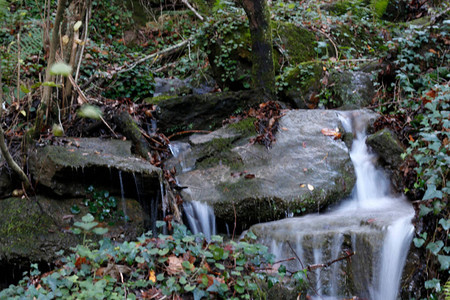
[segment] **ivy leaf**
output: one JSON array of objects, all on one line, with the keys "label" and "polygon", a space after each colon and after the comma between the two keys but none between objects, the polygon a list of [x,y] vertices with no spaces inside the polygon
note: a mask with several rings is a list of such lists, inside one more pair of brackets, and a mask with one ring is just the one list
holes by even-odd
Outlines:
[{"label": "ivy leaf", "polygon": [[439,224],[443,227],[444,230],[448,230],[450,227],[450,222],[447,218],[447,220],[442,218],[439,220]]},{"label": "ivy leaf", "polygon": [[426,249],[430,250],[434,255],[437,255],[444,245],[443,241],[440,240],[436,242],[432,242],[427,245]]},{"label": "ivy leaf", "polygon": [[427,200],[431,199],[436,198],[442,199],[442,192],[438,190],[436,190],[436,185],[431,184],[429,185],[428,185],[427,189],[424,196],[423,195],[423,200]]},{"label": "ivy leaf", "polygon": [[425,288],[428,289],[435,289],[438,293],[441,289],[440,287],[440,283],[439,279],[434,278],[431,280],[425,281]]},{"label": "ivy leaf", "polygon": [[415,247],[420,248],[425,242],[425,240],[421,238],[414,238],[413,240]]},{"label": "ivy leaf", "polygon": [[426,205],[421,204],[420,207],[420,209],[419,216],[422,217],[426,215],[432,211],[432,209],[425,206]]},{"label": "ivy leaf", "polygon": [[94,221],[94,219],[93,215],[92,215],[88,213],[87,215],[86,213],[86,215],[82,217],[82,221],[86,223],[88,223]]},{"label": "ivy leaf", "polygon": [[96,228],[95,228],[91,231],[94,233],[98,235],[102,235],[108,232],[108,228],[98,227]]},{"label": "ivy leaf", "polygon": [[450,266],[450,256],[444,255],[438,255],[438,261],[440,262],[441,266],[441,270],[448,270]]}]

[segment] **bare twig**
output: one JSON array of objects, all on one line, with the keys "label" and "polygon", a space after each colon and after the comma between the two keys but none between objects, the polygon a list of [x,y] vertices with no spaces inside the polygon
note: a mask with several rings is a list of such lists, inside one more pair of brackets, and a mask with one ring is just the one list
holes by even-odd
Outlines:
[{"label": "bare twig", "polygon": [[193,133],[203,133],[207,134],[212,132],[211,131],[203,130],[186,130],[188,131],[184,131],[178,132],[173,134],[168,137],[169,140],[174,137],[180,135],[188,134]]},{"label": "bare twig", "polygon": [[313,31],[314,29],[315,31],[320,33],[326,37],[332,44],[334,48],[335,52],[335,56],[338,61],[339,57],[339,54],[338,49],[335,43],[329,35],[322,31],[318,29],[316,29],[312,27]]},{"label": "bare twig", "polygon": [[348,251],[346,255],[338,258],[334,260],[327,262],[328,263],[318,264],[308,265],[307,268],[308,271],[311,271],[319,268],[323,268],[328,267],[334,263],[344,260],[349,258],[355,254],[356,253],[352,251]]},{"label": "bare twig", "polygon": [[[289,247],[294,254],[295,256],[299,262],[302,268],[302,269],[306,269],[305,268],[303,264],[303,263],[298,255],[291,245],[289,241],[287,241],[287,243]],[[319,294],[317,290],[315,289],[310,280],[307,274],[306,273],[306,278],[308,281],[309,285],[317,296],[321,299],[323,299]]]},{"label": "bare twig", "polygon": [[191,6],[187,0],[182,0],[182,1],[196,16],[202,21],[204,21],[204,18]]},{"label": "bare twig", "polygon": [[[31,187],[31,185],[28,178],[24,172],[14,160],[9,152],[5,142],[4,136],[4,132],[0,121],[0,148],[2,155],[5,159],[8,164],[19,177],[23,183],[25,189]],[[1,120],[3,105],[3,92],[2,75],[2,71],[1,67],[2,59],[0,55],[0,118]]]},{"label": "bare twig", "polygon": [[160,51],[157,52],[146,56],[132,63],[130,67],[126,68],[124,68],[116,72],[118,74],[130,71],[131,70],[139,64],[150,59],[154,59],[154,62],[163,56],[168,55],[172,53],[176,50],[183,47],[195,39],[195,36],[191,36],[191,37],[177,44]]}]

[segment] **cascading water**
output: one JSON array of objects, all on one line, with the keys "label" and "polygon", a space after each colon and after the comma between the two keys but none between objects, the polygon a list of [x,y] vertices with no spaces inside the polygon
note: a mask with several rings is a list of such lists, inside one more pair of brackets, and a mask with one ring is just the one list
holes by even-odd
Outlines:
[{"label": "cascading water", "polygon": [[[297,270],[305,266],[333,261],[351,251],[356,253],[351,259],[338,261],[327,268],[316,269],[309,274],[312,287],[311,294],[317,293],[318,299],[340,299],[355,295],[360,297],[378,300],[393,300],[397,298],[402,272],[413,234],[413,226],[411,222],[414,212],[410,204],[403,199],[391,195],[388,182],[383,173],[374,166],[374,156],[369,153],[365,142],[366,138],[364,130],[359,130],[353,143],[350,155],[354,166],[357,179],[353,196],[332,212],[319,215],[310,215],[299,218],[291,218],[268,223],[255,225],[252,229],[276,256],[276,260],[282,260],[294,253],[302,262],[288,262],[287,267],[291,270]],[[348,117],[344,116],[341,121],[348,132],[350,128],[364,128],[356,117],[352,124]]]},{"label": "cascading water", "polygon": [[[216,235],[216,223],[213,209],[205,203],[197,201],[192,201],[188,202],[184,202],[183,207],[190,229],[194,234],[203,233],[207,239],[210,239],[212,235]],[[173,156],[177,159],[181,174],[182,173],[192,170],[195,164],[195,160],[189,160],[187,157],[190,150],[190,146],[188,143],[174,142],[169,145],[169,149],[171,150]]]},{"label": "cascading water", "polygon": [[213,209],[205,203],[195,201],[183,203],[183,207],[191,230],[194,234],[202,232],[208,240],[212,237],[211,236],[216,234],[216,225],[214,213]]}]

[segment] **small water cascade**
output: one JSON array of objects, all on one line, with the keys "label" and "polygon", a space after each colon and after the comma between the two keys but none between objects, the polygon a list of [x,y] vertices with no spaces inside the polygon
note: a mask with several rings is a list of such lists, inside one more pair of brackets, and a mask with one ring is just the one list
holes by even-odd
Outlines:
[{"label": "small water cascade", "polygon": [[[207,239],[216,234],[216,223],[213,209],[205,203],[193,200],[195,201],[184,202],[183,205],[184,212],[190,228],[191,232],[195,234],[199,233],[203,233]],[[177,164],[179,168],[178,172],[187,172],[193,169],[195,165],[195,160],[189,159],[188,155],[190,150],[190,146],[188,143],[176,142],[172,142],[169,146],[173,156],[177,159]]]},{"label": "small water cascade", "polygon": [[125,220],[129,219],[128,218],[127,213],[127,207],[126,202],[124,189],[122,175],[122,171],[120,170],[118,171],[119,177],[120,186],[121,192],[121,196],[122,208],[124,215]]},{"label": "small water cascade", "polygon": [[203,233],[207,239],[210,239],[212,235],[216,235],[216,225],[214,213],[213,209],[211,207],[204,203],[196,201],[192,201],[183,203],[184,211],[189,224],[190,230],[195,234],[199,233]]},{"label": "small water cascade", "polygon": [[[369,153],[365,142],[366,138],[364,130],[358,130],[355,135],[350,156],[354,165],[357,179],[352,196],[333,211],[323,214],[309,215],[298,218],[288,218],[283,220],[255,225],[252,229],[276,256],[276,260],[282,260],[295,255],[300,258],[301,262],[293,261],[286,263],[287,270],[298,270],[308,265],[330,262],[344,256],[350,251],[357,253],[348,260],[341,260],[326,268],[316,269],[308,274],[312,286],[311,295],[317,294],[317,299],[341,299],[353,296],[377,300],[396,300],[403,269],[413,234],[413,226],[411,222],[414,212],[411,205],[405,199],[391,195],[389,182],[381,170],[377,169],[374,164],[375,157]],[[347,116],[343,116],[342,122],[347,131],[351,128],[365,128],[357,117],[353,122]]]}]

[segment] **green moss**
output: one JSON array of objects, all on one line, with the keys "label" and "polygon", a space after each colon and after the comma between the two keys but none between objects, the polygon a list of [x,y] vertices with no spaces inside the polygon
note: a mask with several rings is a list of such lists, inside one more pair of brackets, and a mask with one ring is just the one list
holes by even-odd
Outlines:
[{"label": "green moss", "polygon": [[211,141],[202,145],[202,149],[199,151],[202,153],[201,158],[197,160],[197,164],[198,168],[206,168],[216,166],[221,163],[227,165],[234,170],[239,170],[243,164],[242,160],[238,154],[231,151],[233,139],[229,138],[216,138]]},{"label": "green moss", "polygon": [[2,222],[0,222],[0,252],[8,255],[6,256],[21,254],[38,252],[41,250],[36,248],[36,241],[40,239],[43,236],[48,235],[48,231],[54,225],[51,219],[47,214],[42,214],[36,202],[18,198],[8,198],[10,199],[1,200],[2,218]]},{"label": "green moss", "polygon": [[228,125],[228,129],[229,128],[240,134],[244,137],[250,136],[256,134],[255,127],[254,122],[255,124],[256,118],[245,118],[239,122]]},{"label": "green moss", "polygon": [[383,16],[389,3],[389,0],[371,0],[371,5],[374,11],[375,15],[379,17],[380,18]]},{"label": "green moss", "polygon": [[299,27],[294,24],[277,21],[278,22],[273,22],[272,26],[274,34],[274,39],[282,45],[285,49],[289,58],[289,62],[293,65],[309,61],[315,58],[316,54],[314,48],[316,41],[314,33],[304,28]]},{"label": "green moss", "polygon": [[145,103],[154,104],[156,105],[165,100],[176,98],[176,96],[166,95],[160,95],[160,96],[149,98],[145,98],[144,101]]}]

